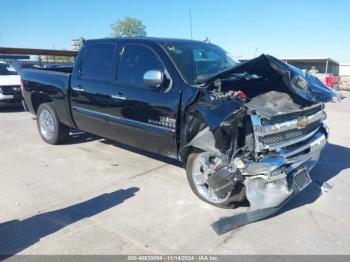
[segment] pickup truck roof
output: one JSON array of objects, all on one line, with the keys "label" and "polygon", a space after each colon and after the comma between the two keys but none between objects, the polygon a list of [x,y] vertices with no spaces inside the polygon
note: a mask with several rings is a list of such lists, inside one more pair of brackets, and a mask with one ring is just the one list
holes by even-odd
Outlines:
[{"label": "pickup truck roof", "polygon": [[98,39],[86,40],[85,43],[88,44],[104,42],[115,42],[113,43],[120,42],[132,42],[137,43],[135,42],[142,43],[154,43],[160,45],[162,45],[170,43],[179,44],[200,43],[202,44],[206,42],[195,40],[182,39],[172,38],[167,38],[147,37],[124,37],[122,38],[118,37],[116,38],[108,38]]}]

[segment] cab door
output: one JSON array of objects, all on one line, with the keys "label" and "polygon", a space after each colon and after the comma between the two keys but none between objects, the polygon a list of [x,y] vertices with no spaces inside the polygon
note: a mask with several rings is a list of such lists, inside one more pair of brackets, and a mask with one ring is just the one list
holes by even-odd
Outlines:
[{"label": "cab door", "polygon": [[107,117],[108,112],[107,105],[109,97],[109,90],[115,88],[116,70],[117,59],[116,44],[99,42],[100,43],[87,44],[84,48],[81,62],[81,66],[79,70],[73,74],[71,84],[71,111],[77,127],[81,130],[106,137],[110,137],[109,128]]},{"label": "cab door", "polygon": [[[110,118],[110,124],[115,133],[115,139],[126,144],[149,151],[176,158],[177,154],[176,131],[178,110],[180,101],[180,89],[170,76],[163,62],[157,54],[151,47],[136,43],[123,46],[118,67],[117,79],[117,83],[116,87],[110,95],[110,102],[108,107]],[[164,74],[165,78],[164,85],[157,87],[151,87],[144,84],[143,78],[145,73],[150,70],[159,70]]]}]

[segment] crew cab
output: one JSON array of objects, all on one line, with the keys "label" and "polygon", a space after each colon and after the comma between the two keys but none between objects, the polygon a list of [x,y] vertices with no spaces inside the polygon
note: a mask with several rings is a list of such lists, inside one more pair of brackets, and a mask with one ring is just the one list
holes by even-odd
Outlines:
[{"label": "crew cab", "polygon": [[23,70],[23,96],[30,112],[36,115],[38,129],[43,141],[52,144],[62,144],[69,134],[70,128],[74,128],[181,161],[186,169],[188,180],[192,190],[201,199],[212,205],[224,208],[237,207],[245,198],[249,201],[251,210],[263,210],[268,211],[253,218],[248,216],[246,223],[271,215],[271,211],[282,205],[295,194],[303,190],[311,181],[309,171],[317,162],[328,137],[328,129],[324,123],[326,116],[323,103],[333,100],[337,95],[316,78],[269,55],[264,55],[241,64],[236,62],[219,46],[198,41],[150,38],[116,38],[85,41],[73,68],[61,68],[45,70]]},{"label": "crew cab", "polygon": [[18,103],[21,101],[21,89],[20,91],[21,82],[20,77],[15,69],[10,65],[5,62],[1,61],[0,62],[0,106],[6,106],[11,104]]}]

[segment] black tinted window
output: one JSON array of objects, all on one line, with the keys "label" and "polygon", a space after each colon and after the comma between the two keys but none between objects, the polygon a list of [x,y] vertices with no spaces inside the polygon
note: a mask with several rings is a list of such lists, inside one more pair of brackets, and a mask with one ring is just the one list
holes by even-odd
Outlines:
[{"label": "black tinted window", "polygon": [[16,72],[14,68],[7,64],[0,63],[0,75],[18,75],[18,73]]},{"label": "black tinted window", "polygon": [[120,62],[117,80],[123,84],[135,86],[144,86],[143,81],[143,77],[144,73],[150,70],[163,70],[163,66],[161,62],[157,56],[152,50],[147,47],[140,45],[129,45],[125,47],[125,48],[122,56]]},{"label": "black tinted window", "polygon": [[113,59],[114,55],[115,47],[114,45],[104,44],[96,45],[86,47],[84,53],[84,57],[82,66],[81,71],[83,77],[90,78],[95,78],[111,80],[115,80],[115,68]]},{"label": "black tinted window", "polygon": [[237,64],[225,51],[217,46],[211,44],[201,43],[192,43],[194,44],[186,43],[167,43],[164,47],[181,73],[182,75],[189,84],[198,84],[202,83],[206,81],[212,77],[233,67]]}]

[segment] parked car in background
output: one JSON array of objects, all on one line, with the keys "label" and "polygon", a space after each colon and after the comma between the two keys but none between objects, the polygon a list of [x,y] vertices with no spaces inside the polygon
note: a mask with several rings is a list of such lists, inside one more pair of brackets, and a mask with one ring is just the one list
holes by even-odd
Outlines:
[{"label": "parked car in background", "polygon": [[21,70],[24,69],[35,69],[40,68],[40,66],[34,62],[20,61],[16,61],[11,64],[20,75]]},{"label": "parked car in background", "polygon": [[56,68],[60,66],[57,64],[46,64],[42,67],[45,68]]},{"label": "parked car in background", "polygon": [[51,63],[45,64],[44,63],[43,68],[49,69],[66,67],[73,67],[74,64],[73,63],[65,62],[59,62],[57,63]]},{"label": "parked car in background", "polygon": [[22,99],[20,85],[21,87],[21,80],[19,75],[17,71],[12,66],[5,62],[1,61],[0,62],[0,106],[3,105],[8,105],[16,103],[21,103],[21,97]]}]

